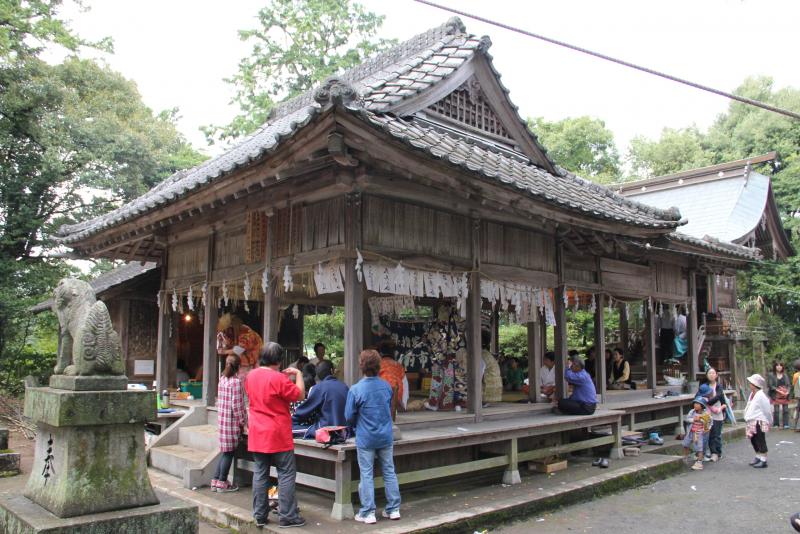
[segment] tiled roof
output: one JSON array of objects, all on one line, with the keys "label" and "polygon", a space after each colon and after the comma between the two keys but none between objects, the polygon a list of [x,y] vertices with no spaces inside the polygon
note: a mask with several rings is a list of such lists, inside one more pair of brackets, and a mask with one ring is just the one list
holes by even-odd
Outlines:
[{"label": "tiled roof", "polygon": [[[456,138],[396,117],[387,111],[394,105],[425,90],[451,74],[479,50],[484,52],[489,45],[488,39],[466,34],[463,24],[456,18],[411,39],[338,76],[339,80],[351,85],[356,94],[349,107],[358,109],[363,119],[396,137],[432,155],[481,174],[554,205],[592,216],[642,227],[671,229],[679,225],[677,212],[648,207],[620,197],[607,189],[565,172],[557,177],[531,163],[522,155],[508,156],[463,138]],[[77,224],[64,226],[57,232],[65,244],[76,243],[99,232],[160,208],[229,173],[264,157],[317,116],[322,107],[314,101],[318,89],[307,92],[275,107],[269,122],[225,153],[189,170],[180,171],[137,199],[109,213]]]},{"label": "tiled roof", "polygon": [[[388,50],[337,76],[354,88],[367,109],[378,112],[385,111],[391,106],[423,91],[450,75],[470,58],[486,41],[467,33],[463,23],[457,18],[452,18],[444,24],[416,36]],[[275,107],[270,115],[271,119],[314,104],[315,89],[311,89]]]},{"label": "tiled roof", "polygon": [[143,195],[129,203],[104,215],[77,224],[61,226],[57,234],[63,237],[62,242],[67,244],[79,241],[106,228],[122,223],[167,204],[216,179],[261,158],[266,154],[276,149],[282,140],[289,138],[310,121],[319,111],[319,106],[307,106],[269,123],[247,137],[232,149],[225,153],[189,170],[179,171]]},{"label": "tiled roof", "polygon": [[[120,284],[134,279],[151,271],[157,267],[156,263],[152,262],[147,262],[142,265],[140,262],[127,263],[100,275],[89,282],[98,297],[104,292]],[[37,313],[49,309],[52,305],[52,299],[48,299],[30,308],[30,312]]]},{"label": "tiled roof", "polygon": [[557,177],[522,159],[501,154],[466,138],[446,134],[435,128],[425,126],[415,121],[402,119],[389,115],[381,115],[366,111],[359,111],[360,115],[370,123],[409,145],[443,161],[480,174],[549,204],[597,218],[622,222],[636,226],[658,228],[673,228],[679,225],[680,214],[672,210],[663,210],[626,199],[606,188],[578,177],[570,173]]},{"label": "tiled roof", "polygon": [[734,256],[741,259],[753,261],[763,259],[758,249],[743,246],[723,241],[710,237],[699,238],[679,232],[674,232],[668,235],[668,239],[676,242],[698,247],[703,248],[713,253]]}]

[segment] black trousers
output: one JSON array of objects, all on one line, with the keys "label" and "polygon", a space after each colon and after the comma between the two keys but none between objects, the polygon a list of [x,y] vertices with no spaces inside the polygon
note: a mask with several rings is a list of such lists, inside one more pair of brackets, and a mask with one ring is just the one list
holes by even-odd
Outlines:
[{"label": "black trousers", "polygon": [[722,440],[723,420],[713,420],[708,443],[708,447],[711,454],[722,455]]},{"label": "black trousers", "polygon": [[767,454],[768,450],[766,441],[766,437],[765,433],[761,429],[760,424],[757,424],[756,428],[756,432],[751,438],[751,443],[753,447],[756,454]]},{"label": "black trousers", "polygon": [[571,399],[560,399],[558,402],[558,408],[562,413],[570,415],[591,415],[595,412],[596,404],[586,403]]}]

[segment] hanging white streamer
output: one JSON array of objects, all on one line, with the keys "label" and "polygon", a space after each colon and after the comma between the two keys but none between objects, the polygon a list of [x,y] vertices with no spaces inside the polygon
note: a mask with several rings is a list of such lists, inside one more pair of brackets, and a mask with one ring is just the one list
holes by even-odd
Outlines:
[{"label": "hanging white streamer", "polygon": [[172,309],[175,313],[178,309],[179,300],[178,302],[178,296],[175,290],[173,290],[172,295]]},{"label": "hanging white streamer", "polygon": [[293,279],[291,271],[289,265],[286,265],[284,269],[283,279],[285,292],[289,292],[293,290]]},{"label": "hanging white streamer", "polygon": [[223,280],[222,289],[222,300],[225,306],[227,307],[229,303],[229,292],[226,280]]},{"label": "hanging white streamer", "polygon": [[363,257],[359,250],[356,249],[357,254],[357,258],[355,266],[358,282],[362,282],[363,274],[362,266],[364,262]]},{"label": "hanging white streamer", "polygon": [[208,286],[207,282],[204,282],[201,288],[201,303],[204,308],[207,306],[207,298]]},{"label": "hanging white streamer", "polygon": [[262,271],[261,284],[262,291],[265,296],[268,294],[269,284],[269,268],[265,268],[263,272]]},{"label": "hanging white streamer", "polygon": [[195,307],[194,304],[193,292],[193,288],[190,284],[188,291],[186,299],[188,308],[190,311],[194,311]]}]

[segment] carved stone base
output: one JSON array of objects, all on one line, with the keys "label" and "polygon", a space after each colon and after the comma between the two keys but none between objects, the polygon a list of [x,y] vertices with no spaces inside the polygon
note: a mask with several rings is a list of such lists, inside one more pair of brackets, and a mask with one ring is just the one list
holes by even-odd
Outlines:
[{"label": "carved stone base", "polygon": [[127,510],[115,511],[70,518],[59,518],[22,495],[4,494],[0,496],[0,532],[8,534],[101,534],[137,533],[158,534],[196,534],[199,528],[197,507],[162,494],[160,504]]},{"label": "carved stone base", "polygon": [[46,388],[33,388],[26,391],[25,414],[37,424],[37,437],[34,461],[24,495],[57,516],[63,518],[157,504],[158,500],[151,486],[146,466],[143,423],[155,418],[155,399],[152,391],[71,391]]},{"label": "carved stone base", "polygon": [[126,390],[128,381],[127,376],[112,376],[110,375],[82,376],[52,375],[49,383],[51,388],[57,389],[77,391],[97,391],[120,390]]}]

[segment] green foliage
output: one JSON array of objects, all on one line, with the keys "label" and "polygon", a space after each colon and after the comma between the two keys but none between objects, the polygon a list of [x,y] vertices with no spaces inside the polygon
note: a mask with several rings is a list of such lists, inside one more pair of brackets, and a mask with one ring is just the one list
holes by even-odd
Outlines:
[{"label": "green foliage", "polygon": [[134,83],[101,64],[72,55],[59,64],[48,64],[38,57],[45,46],[54,45],[75,53],[88,46],[110,51],[110,40],[90,44],[74,33],[58,15],[62,0],[0,0],[0,387],[14,391],[13,380],[52,365],[51,360],[56,348],[47,314],[34,317],[27,311],[30,306],[48,297],[60,277],[78,274],[67,263],[48,255],[59,251],[52,237],[59,225],[98,215],[136,197],[177,170],[199,163],[202,159],[175,129],[176,109],[156,114],[144,105]]},{"label": "green foliage", "polygon": [[23,351],[4,356],[0,361],[0,390],[15,396],[21,396],[24,392],[24,379],[28,376],[34,376],[40,384],[47,384],[52,373],[56,362],[56,352],[39,353],[27,348]]},{"label": "green foliage", "polygon": [[310,88],[317,82],[361,63],[371,54],[387,48],[395,42],[375,37],[385,18],[368,11],[360,4],[346,0],[272,0],[257,14],[258,28],[239,31],[241,40],[254,44],[250,54],[239,62],[239,72],[225,80],[237,89],[233,102],[239,106],[241,113],[225,126],[208,126],[203,129],[210,143],[216,140],[233,138],[247,134],[266,122],[269,113],[277,102],[297,95]]},{"label": "green foliage", "polygon": [[528,351],[527,344],[527,328],[519,324],[502,324],[499,328],[499,342],[498,344],[499,352],[507,356],[519,358],[527,358]]},{"label": "green foliage", "polygon": [[[98,42],[89,42],[82,39],[71,30],[66,22],[57,16],[64,0],[3,0],[0,4],[0,59],[18,59],[23,56],[37,55],[46,44],[59,45],[69,51],[76,52],[81,47],[87,46],[111,52],[112,44],[110,39],[106,38]],[[76,0],[71,3],[83,9],[83,2]]]},{"label": "green foliage", "polygon": [[333,307],[333,314],[326,314],[322,313],[313,315],[304,315],[304,321],[303,344],[308,350],[309,355],[313,355],[311,349],[315,343],[320,342],[326,346],[328,356],[333,355],[331,359],[337,368],[343,356],[344,348],[344,309],[340,307]]},{"label": "green foliage", "polygon": [[602,120],[585,116],[569,118],[554,122],[549,122],[540,117],[528,119],[528,126],[540,140],[556,163],[579,176],[596,182],[607,184],[621,181],[620,159],[613,135]]},{"label": "green foliage", "polygon": [[660,139],[655,141],[640,137],[632,138],[628,156],[633,174],[636,178],[644,178],[669,174],[688,169],[702,167],[712,164],[713,156],[707,152],[704,136],[695,126],[681,129],[663,128]]}]

